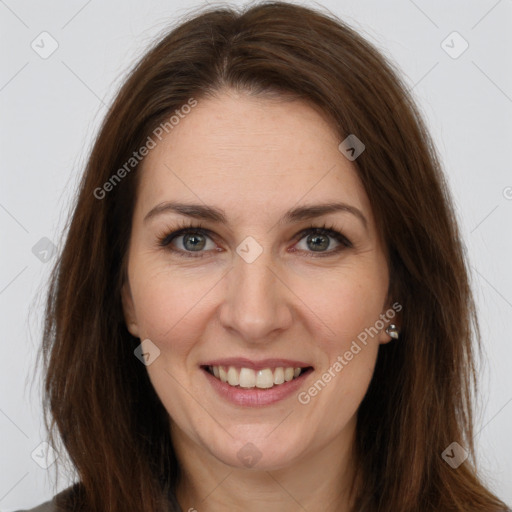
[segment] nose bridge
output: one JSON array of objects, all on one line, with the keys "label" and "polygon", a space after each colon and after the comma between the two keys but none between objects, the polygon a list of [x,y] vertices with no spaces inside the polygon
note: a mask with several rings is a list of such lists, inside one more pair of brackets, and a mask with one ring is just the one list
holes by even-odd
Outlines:
[{"label": "nose bridge", "polygon": [[237,331],[239,336],[247,341],[265,341],[275,330],[284,329],[290,325],[291,315],[286,299],[285,287],[276,276],[277,272],[270,253],[257,248],[250,240],[247,244],[241,243],[237,250],[233,271],[228,273],[228,288],[221,312],[221,322],[227,328]]}]

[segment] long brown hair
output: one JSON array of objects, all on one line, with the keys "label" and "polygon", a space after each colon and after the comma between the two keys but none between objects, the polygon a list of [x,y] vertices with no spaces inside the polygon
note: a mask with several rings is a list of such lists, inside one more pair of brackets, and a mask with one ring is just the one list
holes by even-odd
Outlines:
[{"label": "long brown hair", "polygon": [[[170,438],[170,421],[149,380],[146,369],[133,354],[140,341],[128,333],[123,317],[120,288],[125,278],[125,263],[137,186],[137,166],[125,167],[135,151],[143,145],[156,127],[193,98],[198,101],[226,87],[257,94],[295,95],[319,107],[332,121],[340,141],[354,133],[367,147],[354,163],[369,198],[390,260],[391,297],[404,307],[400,341],[380,346],[373,380],[358,411],[356,450],[359,463],[354,483],[355,511],[499,511],[507,507],[478,480],[473,453],[472,393],[476,391],[475,347],[481,348],[475,310],[468,279],[468,270],[451,202],[432,140],[398,71],[374,47],[338,18],[302,6],[274,2],[255,5],[241,12],[231,8],[211,8],[195,14],[161,38],[134,67],[109,110],[93,146],[67,228],[66,241],[53,272],[47,302],[42,353],[44,357],[46,423],[54,446],[58,447],[60,437],[78,481],[68,508],[116,512],[165,510],[165,494],[175,489],[181,474]],[[442,459],[442,451],[456,440],[471,456],[455,470]]]}]

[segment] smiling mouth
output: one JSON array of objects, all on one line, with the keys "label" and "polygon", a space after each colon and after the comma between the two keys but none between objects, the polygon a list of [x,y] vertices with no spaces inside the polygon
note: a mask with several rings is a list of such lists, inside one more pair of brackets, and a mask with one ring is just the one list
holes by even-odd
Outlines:
[{"label": "smiling mouth", "polygon": [[242,389],[251,389],[255,388],[262,389],[270,389],[302,377],[314,369],[311,367],[297,368],[289,367],[284,367],[268,368],[257,370],[251,368],[228,366],[202,366],[201,368],[222,382],[227,384],[232,387]]}]

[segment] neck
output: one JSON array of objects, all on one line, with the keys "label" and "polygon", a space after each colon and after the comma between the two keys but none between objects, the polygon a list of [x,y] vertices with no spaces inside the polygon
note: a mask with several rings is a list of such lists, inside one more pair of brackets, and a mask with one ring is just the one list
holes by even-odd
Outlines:
[{"label": "neck", "polygon": [[270,512],[295,512],[305,510],[321,510],[325,512],[350,512],[352,504],[350,486],[354,474],[355,462],[352,450],[355,434],[355,417],[338,436],[325,446],[315,448],[283,468],[263,470],[233,467],[222,462],[202,446],[193,441],[174,425],[172,436],[183,477],[177,488],[177,498],[183,512],[217,512],[221,510],[229,510],[235,512],[254,512],[264,510]]}]

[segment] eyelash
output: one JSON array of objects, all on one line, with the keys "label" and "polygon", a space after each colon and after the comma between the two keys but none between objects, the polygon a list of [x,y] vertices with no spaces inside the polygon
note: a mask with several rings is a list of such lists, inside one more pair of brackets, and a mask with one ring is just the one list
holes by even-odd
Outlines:
[{"label": "eyelash", "polygon": [[[157,237],[157,242],[159,247],[166,248],[180,257],[199,258],[203,257],[205,251],[197,251],[197,256],[192,251],[187,251],[171,248],[170,244],[176,238],[188,234],[199,234],[212,239],[211,232],[200,224],[195,225],[184,222],[171,232],[167,231],[162,235]],[[315,254],[313,251],[305,251],[311,253],[311,257],[324,257],[334,255],[347,248],[352,248],[353,246],[350,240],[332,226],[324,224],[320,226],[311,225],[298,233],[294,238],[298,241],[302,240],[306,236],[311,233],[330,236],[340,243],[337,248],[326,252],[319,252]]]}]

